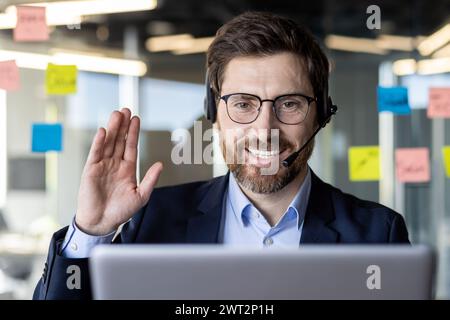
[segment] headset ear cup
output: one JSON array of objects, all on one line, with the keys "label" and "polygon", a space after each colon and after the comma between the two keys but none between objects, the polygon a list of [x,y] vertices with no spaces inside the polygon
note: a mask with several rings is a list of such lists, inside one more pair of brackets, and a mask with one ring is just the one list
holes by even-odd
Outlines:
[{"label": "headset ear cup", "polygon": [[204,100],[203,104],[204,102],[204,115],[207,120],[210,120],[210,117],[208,109],[208,100],[206,96],[205,96]]},{"label": "headset ear cup", "polygon": [[326,100],[326,115],[321,126],[324,127],[331,121],[332,116],[336,114],[338,108],[337,105],[334,105],[330,96],[328,96]]},{"label": "headset ear cup", "polygon": [[327,105],[328,100],[326,98],[326,93],[325,91],[323,95],[319,95],[317,99],[317,113],[318,121],[320,126],[323,127],[326,125],[328,116],[328,103]]},{"label": "headset ear cup", "polygon": [[211,121],[213,124],[216,120],[216,107],[215,96],[212,88],[210,84],[208,74],[208,70],[206,71],[205,80],[205,85],[206,93],[204,101],[204,112],[206,119]]},{"label": "headset ear cup", "polygon": [[212,88],[208,85],[205,101],[206,116],[208,120],[210,120],[213,124],[216,120],[216,104],[214,94]]},{"label": "headset ear cup", "polygon": [[330,119],[332,115],[335,115],[338,109],[337,105],[333,104],[333,102],[330,96],[329,96],[327,100],[328,102],[328,106],[330,117]]},{"label": "headset ear cup", "polygon": [[332,112],[332,104],[331,99],[329,96],[325,96],[324,99],[324,121],[323,126],[325,127],[330,121],[333,113]]},{"label": "headset ear cup", "polygon": [[328,82],[326,85],[322,96],[319,95],[318,104],[319,115],[319,119],[320,123],[319,124],[321,127],[325,127],[330,121],[332,116],[337,112],[337,106],[333,104],[331,97],[328,94]]}]

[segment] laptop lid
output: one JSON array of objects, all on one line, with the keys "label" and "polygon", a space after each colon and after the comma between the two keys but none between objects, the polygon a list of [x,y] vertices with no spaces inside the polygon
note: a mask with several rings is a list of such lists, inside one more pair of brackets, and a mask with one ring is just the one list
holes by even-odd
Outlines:
[{"label": "laptop lid", "polygon": [[222,300],[261,299],[280,300],[305,299],[432,299],[432,288],[434,269],[434,255],[431,249],[421,246],[336,245],[332,246],[318,245],[306,245],[298,248],[286,249],[263,249],[240,247],[230,247],[219,245],[106,245],[96,247],[90,260],[91,275],[94,299],[160,299],[177,300],[218,299]]}]

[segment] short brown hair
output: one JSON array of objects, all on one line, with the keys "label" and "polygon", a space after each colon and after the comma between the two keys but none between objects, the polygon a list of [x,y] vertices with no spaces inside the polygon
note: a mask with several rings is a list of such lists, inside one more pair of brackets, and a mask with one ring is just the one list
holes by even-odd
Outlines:
[{"label": "short brown hair", "polygon": [[[329,64],[328,59],[311,33],[291,19],[265,12],[246,12],[236,17],[222,26],[217,32],[215,38],[209,47],[207,53],[208,81],[217,99],[220,94],[220,90],[226,65],[234,58],[241,56],[260,56],[271,55],[282,52],[291,52],[303,59],[307,68],[310,81],[314,91],[314,95],[321,101],[328,82],[329,70]],[[317,110],[321,118],[321,110]]]}]

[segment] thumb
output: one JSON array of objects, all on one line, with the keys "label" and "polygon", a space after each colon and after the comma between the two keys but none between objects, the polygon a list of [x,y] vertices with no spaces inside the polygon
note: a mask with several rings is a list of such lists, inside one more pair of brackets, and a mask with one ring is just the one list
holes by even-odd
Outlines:
[{"label": "thumb", "polygon": [[157,162],[151,166],[146,173],[137,190],[139,193],[143,202],[143,204],[147,203],[150,197],[152,191],[158,180],[160,175],[163,168],[163,166],[161,162]]}]

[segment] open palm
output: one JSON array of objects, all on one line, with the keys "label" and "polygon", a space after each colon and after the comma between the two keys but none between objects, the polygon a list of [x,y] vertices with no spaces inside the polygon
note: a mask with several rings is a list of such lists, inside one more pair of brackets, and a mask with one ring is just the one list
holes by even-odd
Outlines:
[{"label": "open palm", "polygon": [[76,224],[83,231],[93,235],[101,235],[109,233],[117,229],[119,225],[129,220],[136,211],[146,204],[162,170],[162,165],[159,161],[150,167],[139,186],[136,179],[137,151],[140,123],[139,118],[135,116],[131,117],[130,109],[125,108],[120,111],[114,111],[111,116],[107,130],[100,128],[95,135],[81,179],[76,217]]}]

